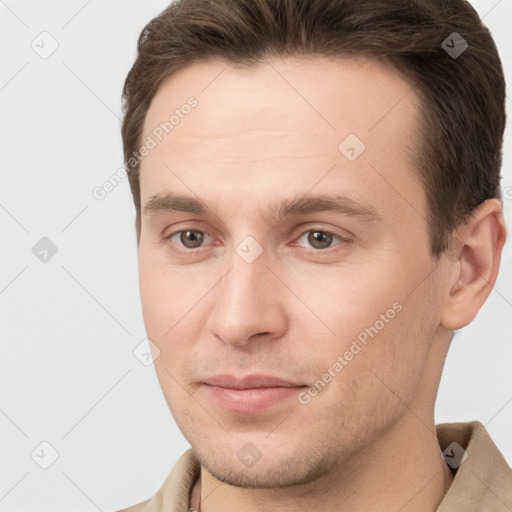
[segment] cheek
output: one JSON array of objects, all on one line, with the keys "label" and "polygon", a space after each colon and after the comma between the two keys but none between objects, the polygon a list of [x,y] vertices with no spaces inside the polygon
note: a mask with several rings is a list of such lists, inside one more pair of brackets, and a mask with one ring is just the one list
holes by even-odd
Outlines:
[{"label": "cheek", "polygon": [[[212,297],[206,293],[215,285],[215,273],[204,271],[192,271],[185,266],[171,266],[162,257],[159,251],[153,251],[147,250],[141,246],[139,253],[139,286],[144,323],[148,337],[158,346],[161,352],[158,362],[169,369],[178,367],[188,360],[195,357],[194,350],[194,341],[200,338],[200,334],[206,320]],[[154,365],[158,368],[156,360]]]},{"label": "cheek", "polygon": [[[325,428],[326,432],[332,430],[343,433],[343,439],[350,444],[379,432],[403,414],[412,404],[423,377],[423,371],[428,359],[428,334],[420,328],[424,323],[418,320],[418,310],[407,303],[393,310],[394,315],[389,313],[388,324],[380,319],[380,313],[386,314],[387,308],[377,306],[373,313],[361,314],[357,319],[347,314],[339,319],[337,336],[321,350],[319,342],[309,347],[309,359],[317,370],[316,378],[311,395],[303,397],[303,413],[308,419],[316,417],[320,429]],[[347,322],[342,325],[343,317]]]},{"label": "cheek", "polygon": [[152,247],[152,241],[145,241],[143,236],[139,247],[139,287],[144,319],[150,329],[158,328],[159,337],[170,328],[180,315],[182,316],[185,312],[183,305],[186,298],[184,294],[194,286],[192,285],[186,286],[186,283],[180,283],[180,270],[165,261],[164,252],[160,248]]},{"label": "cheek", "polygon": [[[388,316],[394,317],[396,312],[392,305],[403,300],[403,295],[400,290],[400,283],[396,283],[396,272],[375,261],[372,265],[359,265],[335,268],[303,268],[291,275],[290,286],[296,294],[308,307],[312,314],[316,315],[325,325],[325,330],[333,339],[337,339],[340,345],[332,348],[339,349],[346,343],[379,320],[380,315],[391,309]],[[297,315],[296,320],[300,323],[302,317]]]},{"label": "cheek", "polygon": [[[409,400],[418,383],[427,360],[430,341],[435,330],[435,311],[426,306],[428,291],[422,285],[409,295],[413,279],[404,268],[401,274],[396,259],[385,264],[368,266],[358,269],[319,270],[315,272],[297,273],[292,288],[320,321],[316,321],[316,335],[312,322],[305,320],[304,314],[312,315],[307,312],[294,314],[298,332],[307,333],[303,347],[317,372],[320,379],[327,371],[335,375],[329,387],[344,395],[358,395],[366,389],[367,399],[373,397],[396,399],[390,390]],[[349,391],[347,386],[357,388]],[[327,373],[324,379],[331,379]]]},{"label": "cheek", "polygon": [[183,301],[176,298],[181,296],[182,290],[177,291],[168,266],[163,265],[157,256],[159,251],[152,251],[146,248],[141,241],[139,252],[139,287],[144,323],[148,337],[160,348],[163,357],[169,344],[165,341],[173,334],[173,327],[185,313],[182,309]]},{"label": "cheek", "polygon": [[165,286],[160,272],[154,262],[150,257],[140,250],[139,255],[139,287],[142,309],[143,318],[148,335],[150,339],[155,336],[159,337],[163,331],[169,327],[165,325],[168,321],[163,313],[169,307],[168,300],[168,291]]}]

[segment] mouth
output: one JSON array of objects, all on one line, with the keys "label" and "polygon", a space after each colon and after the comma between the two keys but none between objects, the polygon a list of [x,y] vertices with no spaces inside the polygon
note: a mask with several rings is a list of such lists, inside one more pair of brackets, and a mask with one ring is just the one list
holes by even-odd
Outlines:
[{"label": "mouth", "polygon": [[220,375],[209,378],[203,384],[210,397],[221,407],[232,412],[247,414],[254,414],[268,409],[280,402],[297,395],[306,385],[266,375],[254,374],[239,379],[229,375]]}]

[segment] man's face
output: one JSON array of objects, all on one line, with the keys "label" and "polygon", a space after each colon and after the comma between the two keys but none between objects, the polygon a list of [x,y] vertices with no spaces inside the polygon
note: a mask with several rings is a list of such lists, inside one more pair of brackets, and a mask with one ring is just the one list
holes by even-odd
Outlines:
[{"label": "man's face", "polygon": [[[148,337],[161,351],[154,363],[161,386],[174,418],[202,465],[217,478],[238,486],[271,487],[303,483],[357,459],[355,455],[397,424],[410,407],[418,417],[430,417],[438,382],[432,376],[433,345],[448,333],[439,326],[442,289],[438,283],[442,267],[430,257],[426,220],[428,216],[426,197],[412,164],[420,106],[412,87],[386,66],[370,60],[272,60],[244,71],[214,60],[190,66],[164,82],[152,102],[144,126],[143,142],[149,136],[158,143],[142,161],[140,178],[142,210],[139,262],[141,300]],[[266,403],[239,392],[220,402],[205,381],[223,373],[239,378],[255,374],[271,375],[305,387],[289,390],[277,401]],[[149,200],[171,194],[206,204],[203,214],[183,200],[173,203],[182,209],[143,210]],[[180,110],[179,120],[167,134],[160,126],[192,96],[198,105]],[[315,197],[334,198],[337,211],[330,204],[307,201]],[[280,218],[281,204],[297,206]]]}]

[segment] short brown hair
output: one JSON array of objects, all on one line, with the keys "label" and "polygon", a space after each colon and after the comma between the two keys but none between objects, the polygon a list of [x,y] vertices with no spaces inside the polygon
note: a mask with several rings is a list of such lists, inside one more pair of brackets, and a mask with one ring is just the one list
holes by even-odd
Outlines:
[{"label": "short brown hair", "polygon": [[[138,41],[138,56],[124,83],[122,133],[125,163],[136,209],[137,244],[140,239],[140,203],[139,162],[131,157],[140,147],[144,121],[150,104],[163,80],[177,71],[195,62],[218,58],[239,66],[257,65],[269,56],[287,57],[304,56],[322,57],[359,56],[384,59],[412,83],[421,101],[421,140],[414,161],[428,200],[428,226],[431,251],[437,258],[447,247],[449,236],[459,223],[465,221],[475,207],[490,198],[501,198],[500,185],[503,134],[505,125],[505,84],[502,66],[494,41],[472,6],[465,0],[300,0],[177,0],[144,27]],[[457,40],[469,45],[461,55],[450,55],[449,50]]]}]

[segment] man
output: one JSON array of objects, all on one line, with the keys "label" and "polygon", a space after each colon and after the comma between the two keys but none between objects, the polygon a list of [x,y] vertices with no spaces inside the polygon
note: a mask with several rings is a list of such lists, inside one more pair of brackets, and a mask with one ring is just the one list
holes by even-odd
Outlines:
[{"label": "man", "polygon": [[158,378],[171,412],[191,448],[180,458],[155,496],[126,510],[132,512],[199,510],[203,512],[234,511],[503,511],[512,510],[512,471],[480,422],[434,425],[434,407],[440,377],[453,332],[471,323],[495,284],[506,234],[499,191],[505,96],[503,72],[494,42],[472,7],[464,1],[418,0],[186,0],[175,3],[146,26],[139,41],[137,58],[124,87],[123,144],[135,206],[142,308]]}]

